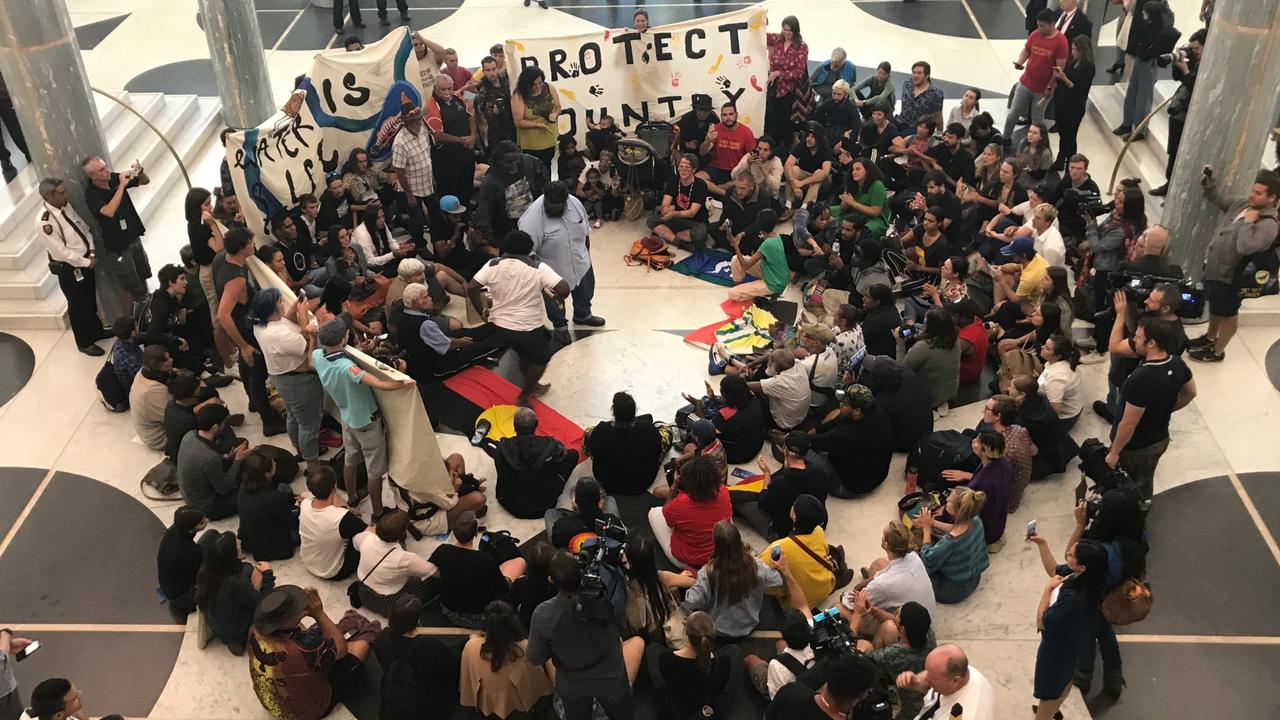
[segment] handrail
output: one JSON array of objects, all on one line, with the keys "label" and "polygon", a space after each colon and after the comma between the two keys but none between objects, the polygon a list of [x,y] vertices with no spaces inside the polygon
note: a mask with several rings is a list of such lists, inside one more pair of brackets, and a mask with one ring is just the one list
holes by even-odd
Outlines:
[{"label": "handrail", "polygon": [[186,167],[180,155],[160,129],[133,107],[113,94],[90,85],[91,90],[113,101],[136,116],[157,135],[175,160],[183,176],[188,189],[193,187]]},{"label": "handrail", "polygon": [[1167,105],[1175,97],[1172,95],[1149,112],[1131,131],[1125,141],[1121,151],[1117,157],[1107,188],[1114,189],[1119,168],[1132,142],[1133,135],[1146,128],[1152,118]]}]

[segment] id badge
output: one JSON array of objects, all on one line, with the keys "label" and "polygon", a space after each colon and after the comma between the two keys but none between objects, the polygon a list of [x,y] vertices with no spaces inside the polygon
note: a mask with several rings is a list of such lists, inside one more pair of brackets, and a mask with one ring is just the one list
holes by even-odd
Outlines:
[{"label": "id badge", "polygon": [[73,271],[73,277],[76,282],[81,282],[85,279],[82,270],[79,268],[75,268]]},{"label": "id badge", "polygon": [[123,218],[119,219],[120,229],[124,231],[128,230],[128,225],[127,221]]}]

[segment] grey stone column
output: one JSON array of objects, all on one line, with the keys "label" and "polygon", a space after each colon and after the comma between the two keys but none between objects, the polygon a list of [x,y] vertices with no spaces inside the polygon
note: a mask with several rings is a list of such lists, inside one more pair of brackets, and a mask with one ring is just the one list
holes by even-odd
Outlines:
[{"label": "grey stone column", "polygon": [[0,70],[3,74],[31,154],[31,159],[38,178],[55,177],[64,179],[73,206],[83,218],[92,218],[83,199],[84,176],[80,165],[86,156],[97,155],[109,160],[108,151],[74,31],[64,0],[0,0]]},{"label": "grey stone column", "polygon": [[1200,184],[1203,166],[1212,166],[1225,198],[1245,198],[1261,165],[1266,141],[1275,119],[1276,96],[1280,81],[1280,0],[1219,0],[1213,16],[1165,206],[1165,223],[1171,231],[1171,256],[1195,279],[1201,276],[1205,250],[1221,212],[1205,199]]},{"label": "grey stone column", "polygon": [[199,8],[221,101],[223,121],[228,127],[247,128],[258,126],[276,112],[272,99],[261,34],[253,0],[199,0]]}]

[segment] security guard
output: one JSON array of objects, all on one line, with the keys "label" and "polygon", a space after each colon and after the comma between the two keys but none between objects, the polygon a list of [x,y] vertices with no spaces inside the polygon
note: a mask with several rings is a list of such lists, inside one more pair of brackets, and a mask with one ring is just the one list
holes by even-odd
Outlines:
[{"label": "security guard", "polygon": [[63,179],[47,178],[41,181],[38,187],[43,203],[36,216],[36,232],[45,245],[48,254],[50,272],[58,278],[60,287],[67,301],[70,322],[77,346],[81,352],[91,356],[103,356],[105,351],[94,343],[103,337],[103,326],[98,314],[94,268],[97,263],[90,228],[69,203]]}]

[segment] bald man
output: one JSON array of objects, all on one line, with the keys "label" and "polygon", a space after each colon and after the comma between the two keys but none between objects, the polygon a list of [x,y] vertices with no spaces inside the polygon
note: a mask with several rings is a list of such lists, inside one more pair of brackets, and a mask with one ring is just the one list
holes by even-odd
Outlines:
[{"label": "bald man", "polygon": [[993,689],[981,672],[969,664],[967,656],[959,646],[951,644],[937,646],[926,658],[924,671],[917,673],[908,671],[900,674],[896,682],[899,688],[916,690],[925,693],[922,713],[917,716],[917,720],[946,720],[951,717],[953,707],[960,704],[962,711],[961,716],[967,720],[991,720],[995,718]]},{"label": "bald man", "polygon": [[793,353],[789,350],[776,350],[770,353],[765,378],[757,382],[749,382],[748,387],[755,393],[765,398],[764,406],[769,426],[783,430],[791,430],[801,425],[808,415],[811,396],[807,373],[804,367],[797,366]]},{"label": "bald man", "polygon": [[454,80],[445,72],[435,77],[432,101],[438,107],[442,126],[438,132],[427,125],[435,144],[432,154],[432,163],[438,195],[455,195],[464,207],[468,204],[472,194],[474,181],[475,159],[473,149],[477,138],[476,121],[466,104],[454,91]]},{"label": "bald man", "polygon": [[1183,274],[1181,267],[1171,262],[1167,256],[1170,239],[1169,230],[1161,225],[1152,225],[1139,240],[1140,254],[1133,260],[1122,263],[1120,267],[1121,272],[1168,278],[1182,278]]}]

